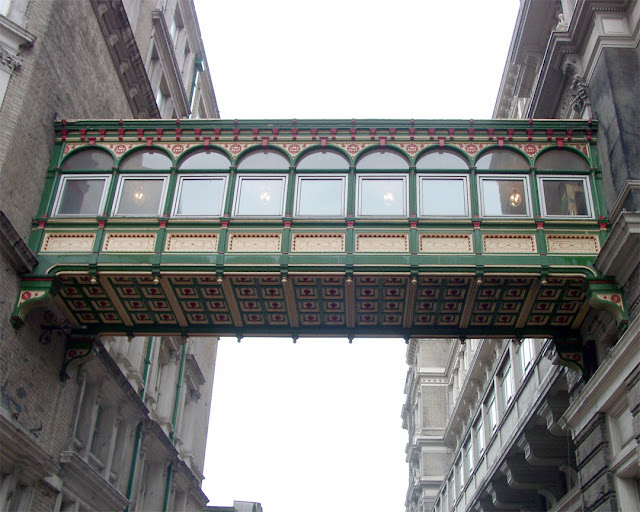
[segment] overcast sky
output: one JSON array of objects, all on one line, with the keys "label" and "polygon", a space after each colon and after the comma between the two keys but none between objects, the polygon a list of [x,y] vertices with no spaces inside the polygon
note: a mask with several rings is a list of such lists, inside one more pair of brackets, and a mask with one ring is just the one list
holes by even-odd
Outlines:
[{"label": "overcast sky", "polygon": [[[225,119],[385,118],[424,119],[483,119],[491,117],[519,4],[518,0],[380,1],[330,0],[311,2],[287,0],[222,2],[210,0],[195,0],[221,117]],[[241,343],[224,338],[219,345],[203,488],[213,505],[231,505],[233,500],[260,501],[266,512],[402,512],[408,481],[404,450],[408,438],[400,417],[406,373],[406,346],[402,340],[321,340],[244,339]]]}]

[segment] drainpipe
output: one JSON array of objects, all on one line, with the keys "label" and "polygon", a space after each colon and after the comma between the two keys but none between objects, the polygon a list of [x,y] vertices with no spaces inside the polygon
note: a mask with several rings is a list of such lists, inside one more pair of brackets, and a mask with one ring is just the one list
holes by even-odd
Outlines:
[{"label": "drainpipe", "polygon": [[[137,425],[130,471],[126,494],[126,497],[130,502],[133,489],[139,452],[142,439],[142,435],[143,421],[140,421]],[[153,343],[153,337],[148,337],[146,356],[144,361],[143,380],[143,386],[140,392],[140,398],[144,401],[146,393],[148,374],[151,361],[151,354]],[[129,512],[129,505],[126,505],[125,512]]]},{"label": "drainpipe", "polygon": [[165,490],[163,506],[162,512],[167,512],[171,483],[172,479],[173,467],[173,462],[171,462],[168,467],[167,476],[167,480]]},{"label": "drainpipe", "polygon": [[193,108],[193,104],[195,93],[196,84],[199,73],[204,71],[203,64],[203,60],[196,57],[194,65],[194,69],[191,87],[189,105],[190,113],[192,113]]}]

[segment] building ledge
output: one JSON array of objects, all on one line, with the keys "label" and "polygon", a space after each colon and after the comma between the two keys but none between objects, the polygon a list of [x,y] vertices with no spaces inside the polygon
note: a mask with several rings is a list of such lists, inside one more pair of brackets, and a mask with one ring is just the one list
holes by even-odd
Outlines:
[{"label": "building ledge", "polygon": [[4,212],[0,209],[0,248],[4,257],[6,257],[16,271],[20,273],[29,272],[36,266],[38,262],[36,258],[22,239]]}]

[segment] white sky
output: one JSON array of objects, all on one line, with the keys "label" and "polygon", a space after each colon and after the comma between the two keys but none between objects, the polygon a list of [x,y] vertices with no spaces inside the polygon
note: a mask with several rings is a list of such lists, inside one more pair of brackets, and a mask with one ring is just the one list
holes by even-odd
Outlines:
[{"label": "white sky", "polygon": [[[218,103],[223,119],[359,118],[482,119],[491,117],[519,4],[518,0],[381,1],[329,0],[310,2],[288,0],[219,2],[210,0],[195,0]],[[409,473],[405,460],[406,431],[400,427],[406,369],[404,341],[400,340],[355,340],[351,346],[345,339],[317,340],[246,339],[241,342],[223,338],[218,351],[203,487],[212,505],[231,505],[233,500],[260,501],[266,512],[382,512],[403,511]]]}]

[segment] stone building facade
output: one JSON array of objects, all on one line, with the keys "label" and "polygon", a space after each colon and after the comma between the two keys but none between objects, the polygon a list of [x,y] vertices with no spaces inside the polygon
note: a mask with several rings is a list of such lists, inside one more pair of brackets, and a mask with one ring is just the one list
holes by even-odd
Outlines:
[{"label": "stone building facade", "polygon": [[578,118],[599,120],[598,147],[606,207],[609,235],[593,264],[603,275],[613,277],[624,292],[629,325],[620,325],[601,311],[592,310],[581,322],[578,355],[584,362],[581,369],[562,360],[553,339],[471,340],[411,340],[408,350],[407,400],[402,414],[409,433],[408,456],[411,473],[406,505],[408,511],[480,510],[627,511],[640,509],[640,274],[640,128],[639,124],[640,92],[640,1],[522,0],[494,112],[496,118]]},{"label": "stone building facade", "polygon": [[215,117],[219,115],[192,0],[165,0],[142,2],[135,0],[3,0],[0,4],[0,239],[2,252],[0,366],[0,510],[84,511],[93,510],[200,510],[208,501],[200,489],[217,343],[217,338],[138,337],[133,339],[105,337],[97,341],[79,366],[63,368],[66,340],[71,327],[55,308],[34,314],[22,328],[14,329],[9,320],[21,276],[37,263],[27,246],[53,147],[53,121],[78,118],[156,118]]}]

